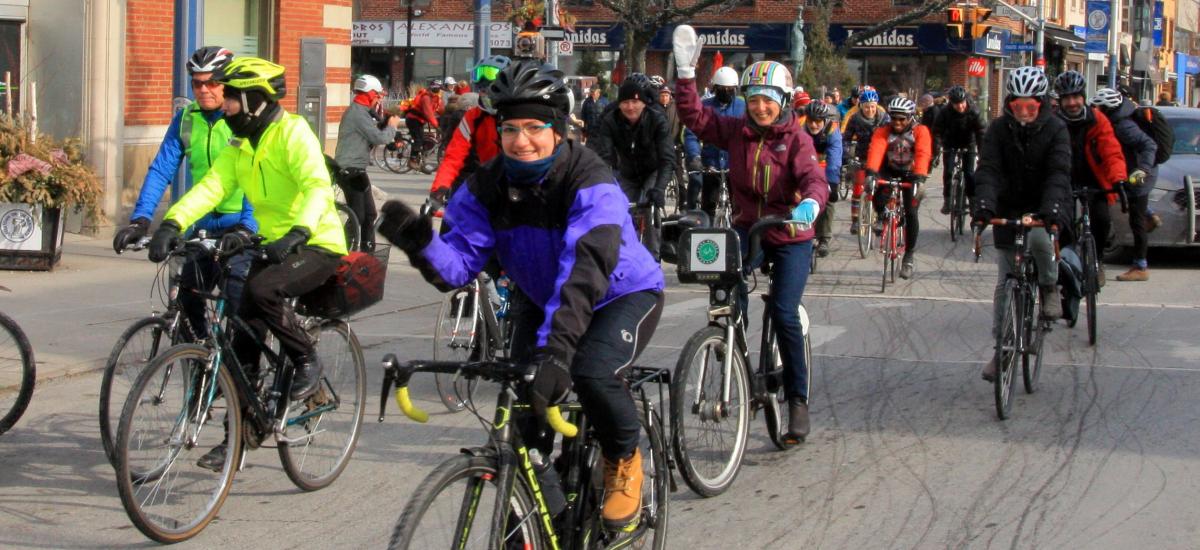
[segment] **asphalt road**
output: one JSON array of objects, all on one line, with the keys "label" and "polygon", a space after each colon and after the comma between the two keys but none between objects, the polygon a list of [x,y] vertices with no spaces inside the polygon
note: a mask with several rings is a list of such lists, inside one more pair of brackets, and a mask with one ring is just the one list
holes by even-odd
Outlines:
[{"label": "asphalt road", "polygon": [[[681,483],[672,500],[669,548],[1130,548],[1195,548],[1200,546],[1200,408],[1200,349],[1193,338],[1200,315],[1200,297],[1193,289],[1198,261],[1193,254],[1153,254],[1151,283],[1108,283],[1101,297],[1101,342],[1089,348],[1084,330],[1059,324],[1046,340],[1046,367],[1039,393],[1016,395],[1012,420],[997,421],[990,387],[977,373],[991,351],[989,332],[994,250],[976,265],[966,243],[950,244],[936,196],[924,206],[916,277],[878,293],[880,258],[859,259],[854,243],[845,233],[849,207],[840,203],[835,250],[811,279],[804,299],[814,325],[813,434],[801,448],[785,453],[773,450],[760,420],[754,420],[743,470],[729,492],[714,499],[699,499]],[[148,290],[154,267],[140,255],[115,257],[103,237],[70,237],[63,263],[53,274],[0,273],[0,282],[15,292],[0,297],[0,306],[24,326],[37,351],[42,378],[26,417],[0,440],[0,547],[98,548],[152,545],[129,522],[118,499],[113,473],[101,451],[96,424],[99,366],[122,329],[154,306]],[[288,481],[271,449],[252,452],[218,518],[185,548],[376,548],[385,542],[411,491],[437,463],[485,437],[473,416],[440,412],[428,383],[416,385],[415,394],[433,415],[426,426],[393,415],[378,425],[379,358],[388,351],[407,357],[429,356],[439,295],[396,255],[392,257],[386,300],[351,323],[364,345],[368,366],[368,413],[352,463],[332,487],[303,494]],[[667,309],[641,364],[673,366],[683,341],[705,323],[706,290],[678,284],[668,267]],[[422,199],[430,177],[375,175],[381,189],[415,204]]]}]

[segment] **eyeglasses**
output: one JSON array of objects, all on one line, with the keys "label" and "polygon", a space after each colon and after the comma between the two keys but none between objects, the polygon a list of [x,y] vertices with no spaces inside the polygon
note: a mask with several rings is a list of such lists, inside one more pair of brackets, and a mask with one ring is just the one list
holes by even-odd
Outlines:
[{"label": "eyeglasses", "polygon": [[1018,98],[1009,102],[1009,107],[1013,112],[1015,114],[1023,114],[1027,116],[1036,115],[1040,108],[1040,104],[1036,99],[1030,98]]},{"label": "eyeglasses", "polygon": [[191,84],[192,88],[198,88],[205,87],[211,89],[216,88],[222,85],[222,83],[213,79],[205,80],[197,80],[199,79],[191,79]]},{"label": "eyeglasses", "polygon": [[478,82],[495,80],[501,70],[497,67],[486,65],[476,67],[474,74],[474,80]]},{"label": "eyeglasses", "polygon": [[502,138],[511,139],[515,139],[518,134],[523,134],[529,138],[535,138],[546,130],[552,127],[553,123],[547,123],[540,125],[531,124],[525,126],[503,125],[498,129]]}]

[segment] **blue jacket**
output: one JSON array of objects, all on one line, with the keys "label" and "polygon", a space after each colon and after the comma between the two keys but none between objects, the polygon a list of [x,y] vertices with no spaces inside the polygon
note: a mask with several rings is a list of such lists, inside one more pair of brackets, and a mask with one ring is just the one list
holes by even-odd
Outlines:
[{"label": "blue jacket", "polygon": [[829,122],[824,130],[819,135],[808,134],[812,140],[820,161],[824,162],[825,172],[827,181],[832,189],[836,189],[840,181],[840,175],[842,163],[843,150],[841,133],[836,123]]},{"label": "blue jacket", "polygon": [[465,285],[474,279],[494,253],[509,276],[525,294],[545,312],[537,343],[538,348],[570,365],[578,342],[588,327],[594,312],[624,295],[642,291],[662,291],[665,283],[661,269],[638,239],[628,211],[628,201],[608,166],[597,154],[576,142],[566,141],[544,180],[533,187],[509,183],[501,156],[486,164],[451,196],[443,220],[452,228],[443,235],[434,235],[428,247],[408,257],[427,280],[444,292]]},{"label": "blue jacket", "polygon": [[[746,112],[745,100],[736,96],[730,104],[721,104],[714,95],[701,101],[702,107],[711,107],[717,115],[739,118],[744,116]],[[702,162],[705,167],[724,170],[729,168],[729,156],[727,151],[723,150],[712,144],[704,144],[701,153]],[[685,134],[685,150],[693,150],[701,145],[699,140],[689,129]]]},{"label": "blue jacket", "polygon": [[[173,116],[161,145],[147,172],[130,220],[142,218],[152,221],[157,206],[176,175],[185,156],[184,152],[186,145],[182,143],[180,128],[183,111],[179,111]],[[196,222],[191,228],[205,230],[211,234],[218,234],[240,223],[256,233],[259,226],[253,216],[253,209],[244,197],[242,212],[222,214],[212,211]],[[216,110],[206,116],[210,123],[216,123],[222,116],[221,110]],[[188,184],[188,189],[205,174],[191,174],[192,179]]]},{"label": "blue jacket", "polygon": [[837,104],[836,107],[839,113],[839,118],[844,120],[848,112],[855,106],[851,103],[851,99],[847,97]]}]

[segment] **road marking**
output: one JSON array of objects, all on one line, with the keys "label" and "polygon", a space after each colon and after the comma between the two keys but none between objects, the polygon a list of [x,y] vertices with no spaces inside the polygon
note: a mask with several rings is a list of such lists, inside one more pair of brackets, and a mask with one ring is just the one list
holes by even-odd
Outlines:
[{"label": "road marking", "polygon": [[[971,304],[991,304],[993,299],[964,298],[941,296],[905,296],[869,295],[838,293],[804,292],[805,298],[835,298],[873,300],[908,301],[926,301]],[[1098,302],[1099,306],[1110,307],[1124,307],[1154,309],[1189,310],[1200,310],[1200,304],[1176,304],[1154,303],[1124,303]],[[668,288],[666,292],[676,294],[709,293],[708,289],[678,288]],[[754,295],[762,295],[762,291],[750,293]]]}]

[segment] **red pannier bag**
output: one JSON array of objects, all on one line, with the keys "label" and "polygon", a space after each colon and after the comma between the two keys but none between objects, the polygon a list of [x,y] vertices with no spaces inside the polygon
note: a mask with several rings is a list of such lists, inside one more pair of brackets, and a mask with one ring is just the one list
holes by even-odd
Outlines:
[{"label": "red pannier bag", "polygon": [[354,251],[341,258],[341,262],[334,275],[319,287],[299,298],[296,310],[302,315],[329,318],[347,317],[363,310],[381,301],[384,293],[390,245],[378,244],[374,252]]}]

